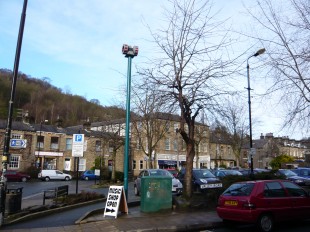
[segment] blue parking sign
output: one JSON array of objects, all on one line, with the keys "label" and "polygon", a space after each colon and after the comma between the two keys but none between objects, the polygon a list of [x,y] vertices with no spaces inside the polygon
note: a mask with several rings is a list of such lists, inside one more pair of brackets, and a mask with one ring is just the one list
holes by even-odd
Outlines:
[{"label": "blue parking sign", "polygon": [[83,140],[83,134],[75,134],[75,136],[74,141],[77,142],[82,142]]}]

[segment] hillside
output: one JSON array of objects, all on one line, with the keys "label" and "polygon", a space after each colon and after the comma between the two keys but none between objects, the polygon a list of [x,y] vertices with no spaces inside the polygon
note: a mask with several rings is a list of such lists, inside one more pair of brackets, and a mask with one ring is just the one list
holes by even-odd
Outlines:
[{"label": "hillside", "polygon": [[[64,127],[80,124],[88,120],[92,122],[114,119],[123,118],[125,117],[125,111],[116,106],[106,107],[100,105],[98,100],[95,99],[88,101],[83,97],[62,92],[62,90],[52,85],[48,82],[48,78],[42,80],[34,78],[22,73],[19,73],[16,85],[13,120],[22,120],[22,117],[27,118],[32,123],[39,123],[43,120],[48,120],[50,124],[54,124],[57,120],[61,120]],[[8,113],[8,105],[11,93],[12,71],[5,69],[0,69],[0,119],[7,119]]]}]

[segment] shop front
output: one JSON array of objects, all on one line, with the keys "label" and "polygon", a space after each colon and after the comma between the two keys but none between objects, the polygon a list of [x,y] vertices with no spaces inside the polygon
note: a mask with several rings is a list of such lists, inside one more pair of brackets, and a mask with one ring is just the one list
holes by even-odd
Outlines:
[{"label": "shop front", "polygon": [[36,161],[36,166],[42,169],[53,170],[59,169],[61,167],[59,158],[64,156],[62,152],[47,152],[39,151],[41,152],[36,151],[35,153]]}]

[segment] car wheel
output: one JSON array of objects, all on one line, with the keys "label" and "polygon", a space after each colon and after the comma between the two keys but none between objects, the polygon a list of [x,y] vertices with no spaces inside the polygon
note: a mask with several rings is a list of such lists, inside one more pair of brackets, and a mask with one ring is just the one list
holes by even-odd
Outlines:
[{"label": "car wheel", "polygon": [[65,178],[65,181],[69,181],[70,179],[67,175]]},{"label": "car wheel", "polygon": [[45,181],[49,181],[51,179],[49,177],[45,177]]},{"label": "car wheel", "polygon": [[139,191],[136,185],[134,187],[134,192],[136,196],[139,196]]},{"label": "car wheel", "polygon": [[89,177],[85,177],[84,179],[88,181],[89,179]]},{"label": "car wheel", "polygon": [[268,232],[272,231],[274,226],[274,222],[273,217],[269,214],[264,214],[260,216],[258,220],[257,225],[260,231],[267,232]]},{"label": "car wheel", "polygon": [[21,180],[22,182],[26,182],[27,180],[27,178],[26,177],[22,177]]}]

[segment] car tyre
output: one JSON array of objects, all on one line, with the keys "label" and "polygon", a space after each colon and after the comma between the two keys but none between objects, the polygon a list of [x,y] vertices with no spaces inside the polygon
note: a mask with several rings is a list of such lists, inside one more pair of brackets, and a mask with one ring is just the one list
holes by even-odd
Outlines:
[{"label": "car tyre", "polygon": [[257,223],[258,229],[263,232],[269,232],[273,230],[274,224],[274,220],[272,216],[273,215],[268,214],[264,214],[260,216]]},{"label": "car tyre", "polygon": [[83,178],[87,181],[89,180],[89,177],[87,177]]},{"label": "car tyre", "polygon": [[134,192],[136,196],[139,196],[140,194],[138,189],[136,185],[134,187]]},{"label": "car tyre", "polygon": [[67,175],[65,178],[65,181],[69,181],[70,179]]},{"label": "car tyre", "polygon": [[22,182],[26,182],[27,180],[27,178],[26,177],[22,177],[21,180]]},{"label": "car tyre", "polygon": [[51,179],[49,177],[45,177],[45,181],[49,181]]}]

